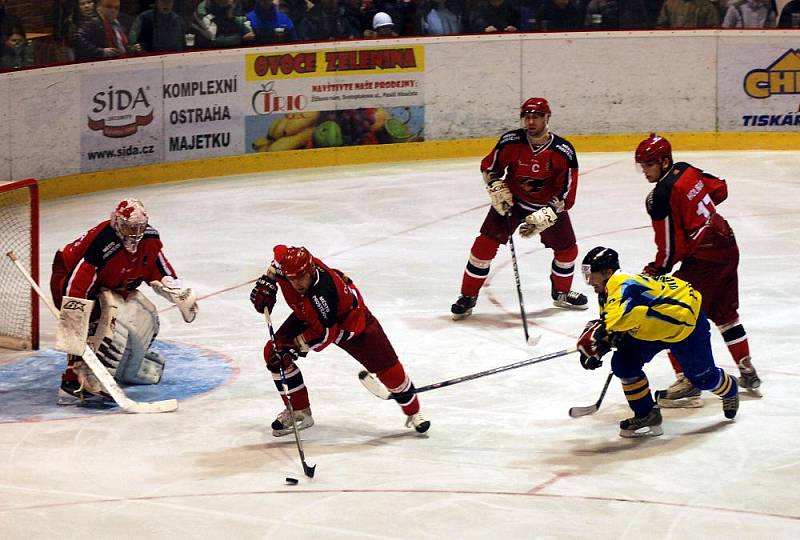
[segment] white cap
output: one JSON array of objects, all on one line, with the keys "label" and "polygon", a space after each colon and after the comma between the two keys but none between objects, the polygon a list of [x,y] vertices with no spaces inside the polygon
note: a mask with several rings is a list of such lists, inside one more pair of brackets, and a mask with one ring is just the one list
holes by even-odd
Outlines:
[{"label": "white cap", "polygon": [[384,12],[379,12],[374,15],[372,26],[374,31],[383,26],[394,26],[392,19],[390,15]]}]

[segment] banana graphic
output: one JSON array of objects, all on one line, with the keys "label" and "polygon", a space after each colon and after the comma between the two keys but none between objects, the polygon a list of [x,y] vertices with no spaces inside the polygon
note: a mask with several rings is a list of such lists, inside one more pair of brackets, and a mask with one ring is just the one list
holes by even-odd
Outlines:
[{"label": "banana graphic", "polygon": [[300,149],[304,147],[311,141],[314,129],[313,127],[309,126],[294,134],[282,137],[276,140],[265,149],[269,152]]}]

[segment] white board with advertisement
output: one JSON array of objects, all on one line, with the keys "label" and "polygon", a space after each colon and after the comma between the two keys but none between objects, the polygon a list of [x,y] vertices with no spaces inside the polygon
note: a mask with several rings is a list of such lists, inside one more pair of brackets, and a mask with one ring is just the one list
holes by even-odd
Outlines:
[{"label": "white board with advertisement", "polygon": [[797,36],[770,35],[757,37],[721,37],[718,52],[718,89],[719,101],[717,111],[719,129],[723,131],[753,131],[800,132],[800,50]]},{"label": "white board with advertisement", "polygon": [[250,97],[245,125],[247,151],[252,152],[404,142],[424,140],[424,87],[425,55],[424,46],[416,44],[356,48],[322,48],[314,50],[271,51],[247,54],[245,72]]},{"label": "white board with advertisement", "polygon": [[163,91],[164,113],[164,153],[166,161],[175,161],[240,154],[244,153],[244,133],[245,97],[243,79],[243,55],[239,55],[220,58],[197,57],[185,56],[179,59],[169,59],[165,62]]},{"label": "white board with advertisement", "polygon": [[80,104],[82,113],[80,138],[81,148],[81,168],[84,172],[156,163],[163,161],[162,130],[162,117],[163,103],[161,96],[163,70],[159,64],[152,66],[131,67],[124,66],[120,69],[100,69],[86,71],[81,74]]}]

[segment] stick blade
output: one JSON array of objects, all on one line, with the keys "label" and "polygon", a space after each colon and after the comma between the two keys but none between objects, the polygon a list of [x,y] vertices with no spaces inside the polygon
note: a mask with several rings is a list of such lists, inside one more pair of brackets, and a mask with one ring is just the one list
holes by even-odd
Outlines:
[{"label": "stick blade", "polygon": [[598,408],[595,404],[590,406],[574,407],[569,408],[569,416],[573,418],[578,418],[584,416],[591,415],[597,412]]},{"label": "stick blade", "polygon": [[304,461],[303,464],[304,473],[307,477],[312,478],[313,478],[315,473],[316,465],[310,466],[308,466]]},{"label": "stick blade", "polygon": [[536,346],[539,342],[541,338],[541,334],[535,334],[533,335],[529,335],[526,341],[527,345],[530,346]]},{"label": "stick blade", "polygon": [[367,390],[380,399],[387,400],[391,397],[391,394],[387,388],[379,381],[375,375],[365,370],[361,370],[358,375],[360,382]]},{"label": "stick blade", "polygon": [[178,401],[174,399],[152,402],[136,402],[131,400],[123,405],[122,403],[118,403],[125,412],[132,413],[146,414],[149,413],[164,413],[173,412],[178,409]]}]

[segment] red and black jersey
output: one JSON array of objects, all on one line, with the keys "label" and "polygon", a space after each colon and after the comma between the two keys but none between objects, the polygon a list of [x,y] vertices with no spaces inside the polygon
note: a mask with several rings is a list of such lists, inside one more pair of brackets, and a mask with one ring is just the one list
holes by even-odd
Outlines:
[{"label": "red and black jersey", "polygon": [[317,258],[313,258],[315,270],[311,287],[304,296],[298,293],[284,276],[277,274],[277,282],[287,303],[295,316],[306,325],[301,336],[312,350],[320,351],[332,343],[339,343],[365,331],[367,310],[360,293],[352,281],[339,271],[328,267]]},{"label": "red and black jersey", "polygon": [[126,297],[129,292],[137,289],[143,281],[148,283],[169,276],[176,277],[175,271],[162,252],[162,244],[158,231],[151,227],[147,227],[135,253],[131,253],[125,249],[122,242],[107,220],[97,225],[82,236],[64,247],[60,252],[67,274],[61,289],[69,296],[85,298],[95,298],[102,287],[112,290]]},{"label": "red and black jersey", "polygon": [[659,273],[668,273],[675,264],[689,257],[714,259],[716,249],[721,247],[716,239],[732,239],[733,235],[727,223],[716,211],[716,205],[727,199],[727,185],[725,180],[716,177],[686,163],[678,162],[660,179],[647,197],[646,206],[652,221],[657,249],[656,259],[652,264],[659,269]]},{"label": "red and black jersey", "polygon": [[495,178],[503,178],[514,197],[515,203],[529,210],[536,210],[548,204],[554,198],[564,201],[567,211],[574,205],[577,189],[579,170],[576,153],[571,143],[557,135],[549,134],[546,142],[540,145],[533,145],[528,141],[526,129],[517,129],[506,133],[501,137],[494,148],[481,162],[481,171]]}]

